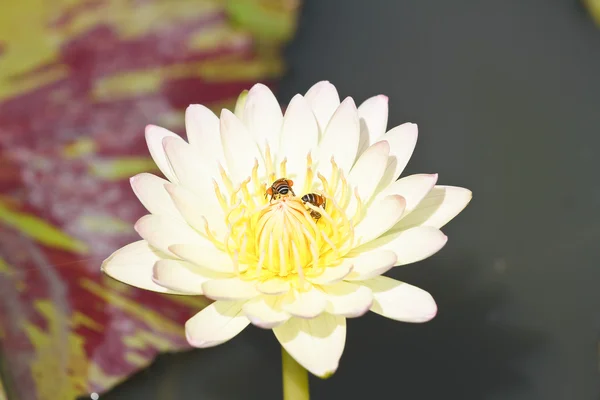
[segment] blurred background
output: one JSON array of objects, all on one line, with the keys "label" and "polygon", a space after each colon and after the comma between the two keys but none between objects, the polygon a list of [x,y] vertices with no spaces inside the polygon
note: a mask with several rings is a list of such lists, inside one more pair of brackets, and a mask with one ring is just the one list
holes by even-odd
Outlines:
[{"label": "blurred background", "polygon": [[470,206],[443,230],[451,239],[443,250],[426,261],[394,270],[392,276],[424,288],[435,296],[440,312],[432,322],[422,325],[396,324],[372,314],[351,321],[340,370],[328,380],[311,379],[313,399],[351,398],[566,400],[600,400],[600,188],[596,181],[600,138],[600,5],[596,0],[412,1],[372,0],[8,0],[0,3],[0,378],[0,399],[18,400],[102,399],[278,399],[281,395],[279,346],[270,332],[251,327],[223,347],[189,351],[183,333],[183,322],[206,304],[205,300],[162,296],[122,285],[100,274],[99,265],[110,252],[136,237],[131,224],[144,213],[128,184],[129,176],[154,169],[143,140],[143,127],[151,122],[183,133],[183,111],[189,103],[203,103],[217,110],[231,105],[239,92],[259,81],[271,86],[283,104],[321,79],[331,80],[343,96],[352,96],[358,102],[380,93],[390,96],[390,127],[407,121],[419,123],[419,143],[405,174],[439,172],[442,184],[468,187],[475,194]]}]

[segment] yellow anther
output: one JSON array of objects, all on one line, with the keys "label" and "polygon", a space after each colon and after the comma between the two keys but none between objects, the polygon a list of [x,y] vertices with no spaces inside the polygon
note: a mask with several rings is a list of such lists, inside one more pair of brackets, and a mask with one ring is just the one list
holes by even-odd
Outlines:
[{"label": "yellow anther", "polygon": [[231,195],[233,191],[233,184],[222,165],[221,166],[220,162],[218,166],[221,178],[227,190],[229,195]]},{"label": "yellow anther", "polygon": [[220,190],[218,183],[213,178],[213,184],[215,195],[223,211],[225,212],[229,207],[226,200],[225,199]]},{"label": "yellow anther", "polygon": [[331,176],[329,181],[331,184],[331,191],[333,195],[337,189],[338,183],[338,176],[340,171],[336,162],[335,161],[333,155],[330,160],[331,166],[332,164]]},{"label": "yellow anther", "polygon": [[273,162],[269,144],[267,143],[266,142],[265,149],[265,158],[266,170],[267,176],[271,179],[272,176],[275,176],[275,172],[273,169]]},{"label": "yellow anther", "polygon": [[356,210],[354,215],[351,220],[353,225],[356,225],[362,218],[362,214],[363,204],[357,189],[355,189],[354,192],[355,197],[356,201]]},{"label": "yellow anther", "polygon": [[[264,170],[268,177],[259,176],[260,160],[255,160],[250,176],[235,187],[223,167],[219,165],[221,185],[213,180],[215,195],[222,209],[226,230],[219,239],[209,230],[208,222],[204,218],[204,234],[215,246],[228,254],[232,261],[234,269],[242,278],[263,280],[275,277],[286,280],[298,288],[307,287],[306,277],[318,276],[327,268],[339,264],[341,258],[354,246],[354,225],[362,219],[363,207],[359,197],[353,218],[347,217],[345,209],[350,202],[352,192],[344,175],[332,158],[331,176],[329,180],[313,169],[312,154],[307,154],[304,190],[297,193],[298,197],[282,196],[271,201],[265,197],[266,189],[278,178],[287,178],[288,172],[294,175],[295,171],[287,171],[287,158],[282,158],[276,171],[271,150],[267,144],[265,148],[265,161]],[[308,202],[304,204],[299,197],[307,193],[315,193],[327,199],[322,208]],[[315,220],[310,213],[318,212],[321,217]],[[315,173],[319,180],[314,182]]]},{"label": "yellow anther", "polygon": [[318,173],[317,176],[318,178],[321,182],[323,186],[323,192],[328,193],[332,192],[331,191],[327,180],[322,174]]}]

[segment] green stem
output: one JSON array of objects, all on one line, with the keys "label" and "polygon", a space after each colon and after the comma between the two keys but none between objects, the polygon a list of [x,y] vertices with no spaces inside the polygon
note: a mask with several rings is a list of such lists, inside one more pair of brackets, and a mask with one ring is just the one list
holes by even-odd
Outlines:
[{"label": "green stem", "polygon": [[282,348],[282,365],[283,387],[283,400],[309,400],[310,397],[309,390],[308,371],[295,361],[297,360],[292,357]]}]

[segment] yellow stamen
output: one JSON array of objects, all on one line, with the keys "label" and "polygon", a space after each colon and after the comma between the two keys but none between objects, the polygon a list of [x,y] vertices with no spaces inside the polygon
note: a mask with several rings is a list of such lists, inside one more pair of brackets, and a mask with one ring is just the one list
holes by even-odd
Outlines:
[{"label": "yellow stamen", "polygon": [[[214,234],[210,229],[209,224],[206,218],[207,217],[202,216],[202,218],[204,226],[204,236],[209,240],[214,243],[214,244],[218,249],[223,251],[224,247],[222,243],[218,241],[214,235]],[[201,233],[202,235],[202,232],[198,232]]]},{"label": "yellow stamen", "polygon": [[311,192],[314,176],[314,172],[312,168],[312,157],[310,151],[307,155],[307,163],[305,180],[304,185],[302,192],[302,193],[306,193]]},{"label": "yellow stamen", "polygon": [[230,195],[233,191],[233,186],[232,182],[224,169],[220,163],[218,166],[220,174],[221,177],[225,186]]},{"label": "yellow stamen", "polygon": [[318,173],[317,176],[321,182],[323,186],[323,191],[326,192],[331,192],[329,185],[327,180],[322,174]]},{"label": "yellow stamen", "polygon": [[331,176],[330,181],[332,185],[331,192],[335,193],[336,190],[338,185],[338,178],[340,171],[337,165],[332,155],[332,157],[330,160],[331,166],[332,164]]},{"label": "yellow stamen", "polygon": [[[313,168],[311,153],[307,154],[304,190],[295,196],[285,196],[271,201],[264,196],[265,190],[276,178],[287,177],[287,161],[284,157],[275,171],[270,147],[265,147],[265,170],[267,181],[259,181],[259,161],[255,160],[250,176],[235,186],[224,169],[220,167],[221,183],[214,182],[215,194],[223,212],[226,231],[221,239],[216,237],[205,220],[204,233],[207,238],[230,256],[236,273],[243,279],[264,281],[275,277],[288,281],[297,288],[305,288],[308,283],[305,279],[321,275],[325,269],[339,264],[342,258],[354,245],[354,227],[363,216],[363,205],[355,190],[356,209],[351,219],[346,213],[353,192],[335,160],[331,159],[332,170],[329,180]],[[303,194],[311,192],[317,193],[326,199],[324,207],[317,207],[309,203],[303,203],[300,198]],[[317,221],[311,216],[311,212],[317,212],[322,216]],[[319,180],[314,182],[315,173]]]},{"label": "yellow stamen", "polygon": [[217,198],[220,205],[224,211],[228,208],[227,202],[223,196],[220,190],[217,182],[213,179],[213,183],[215,194]]},{"label": "yellow stamen", "polygon": [[351,196],[351,192],[348,187],[347,181],[344,175],[341,175],[340,179],[341,183],[341,187],[340,194],[341,194],[340,207],[345,210],[348,206],[350,202]]},{"label": "yellow stamen", "polygon": [[300,286],[302,287],[304,283],[304,275],[300,256],[295,242],[292,242],[292,250],[296,268],[298,275],[298,281]]},{"label": "yellow stamen", "polygon": [[354,192],[357,204],[355,213],[351,221],[353,225],[356,225],[362,218],[362,201],[360,197],[357,188]]}]

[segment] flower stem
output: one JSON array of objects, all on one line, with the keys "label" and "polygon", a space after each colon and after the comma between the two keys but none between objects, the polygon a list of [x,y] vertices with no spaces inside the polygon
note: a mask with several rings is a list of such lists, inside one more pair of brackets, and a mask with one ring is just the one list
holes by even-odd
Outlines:
[{"label": "flower stem", "polygon": [[309,400],[310,396],[309,389],[308,372],[292,357],[282,348],[282,364],[283,386],[283,400]]}]

